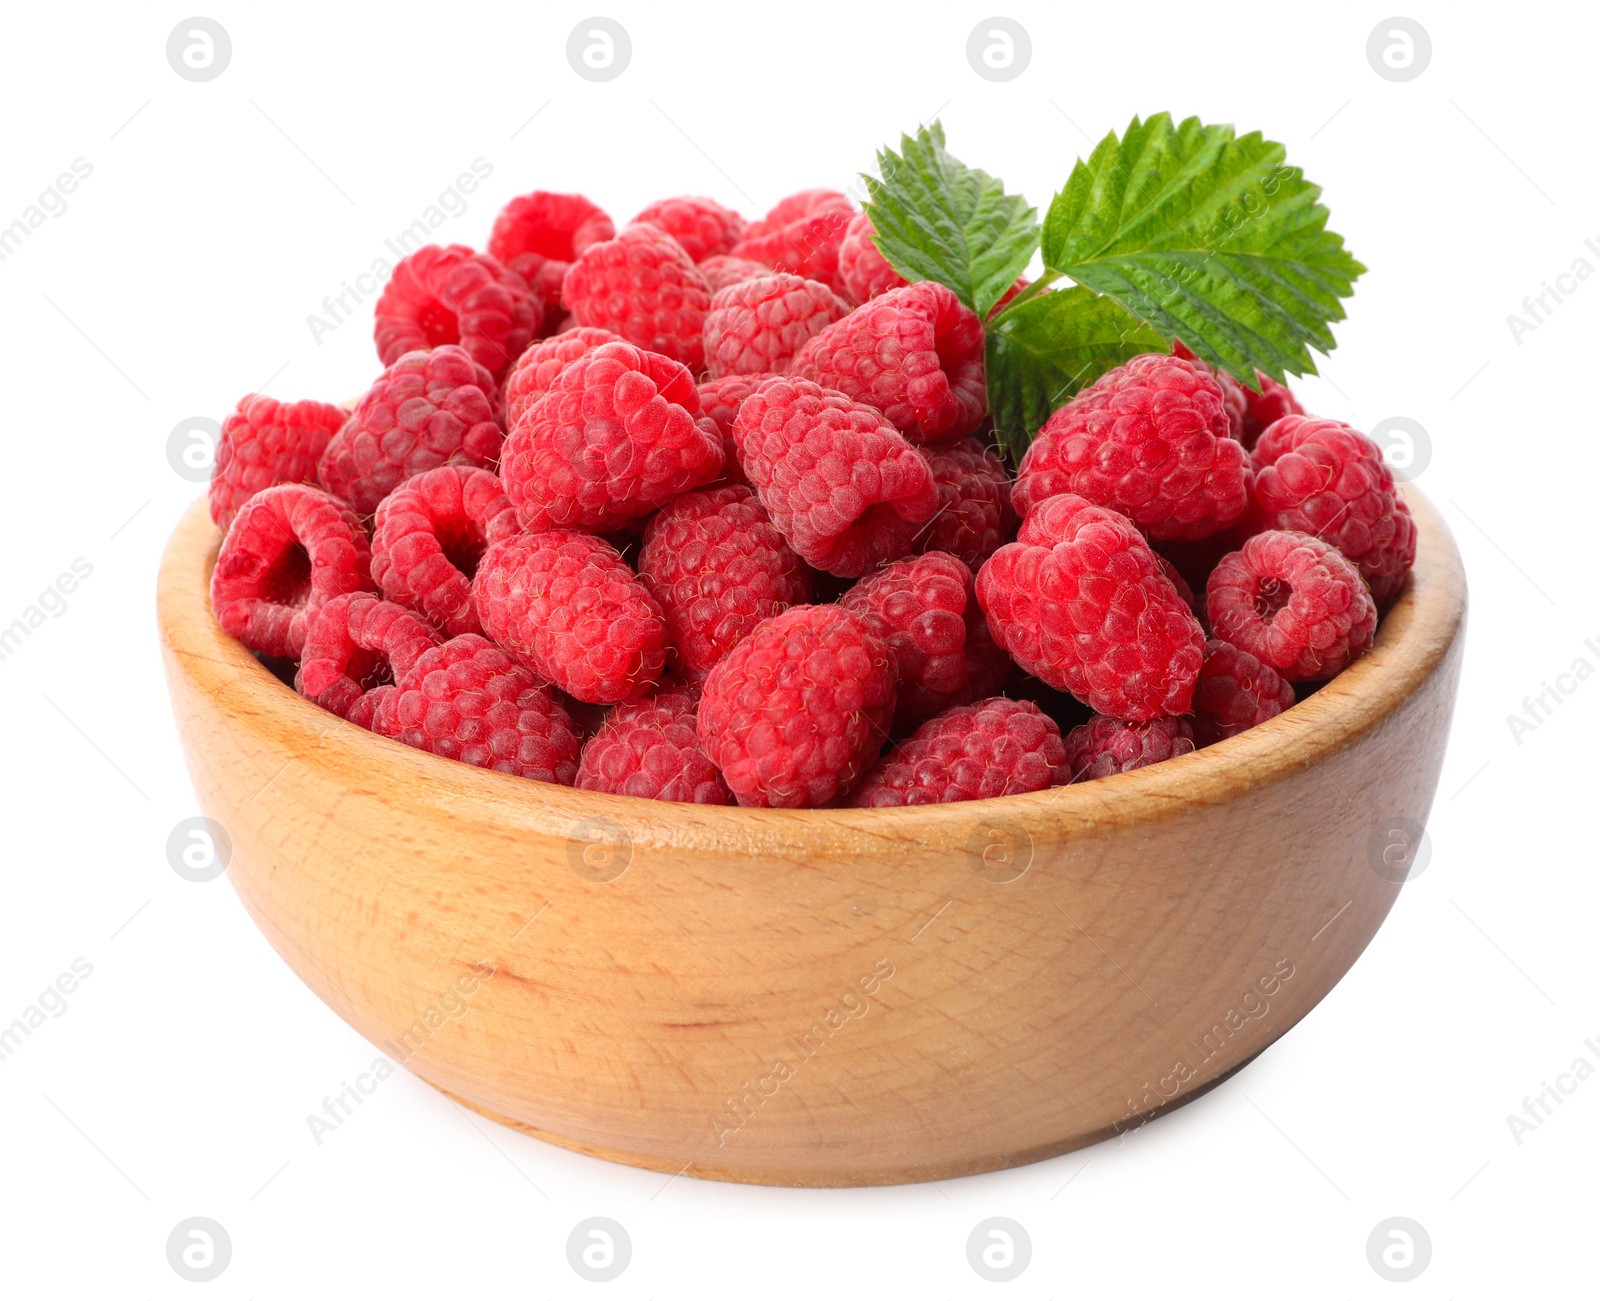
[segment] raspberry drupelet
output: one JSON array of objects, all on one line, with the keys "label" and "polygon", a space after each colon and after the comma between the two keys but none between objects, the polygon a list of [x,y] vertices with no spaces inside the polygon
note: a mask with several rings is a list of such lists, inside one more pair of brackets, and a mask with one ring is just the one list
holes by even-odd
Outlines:
[{"label": "raspberry drupelet", "polygon": [[965,652],[967,661],[968,685],[944,702],[946,708],[967,704],[1005,692],[1017,673],[1017,666],[1010,656],[995,640],[974,592],[974,598],[969,617]]},{"label": "raspberry drupelet", "polygon": [[1262,432],[1279,418],[1290,414],[1305,414],[1301,404],[1287,387],[1259,371],[1254,372],[1259,391],[1252,391],[1225,371],[1212,368],[1203,363],[1182,341],[1175,341],[1172,354],[1193,362],[1215,378],[1223,391],[1225,404],[1229,415],[1232,435],[1248,450],[1253,450]]},{"label": "raspberry drupelet", "polygon": [[706,279],[713,294],[732,285],[750,279],[772,274],[772,269],[760,262],[724,255],[714,255],[698,263],[698,267]]},{"label": "raspberry drupelet", "polygon": [[747,484],[748,480],[740,465],[733,427],[739,408],[747,397],[767,380],[779,378],[778,374],[761,372],[743,375],[731,375],[705,381],[697,386],[702,411],[716,426],[723,440],[724,458],[723,476],[719,482],[725,484]]},{"label": "raspberry drupelet", "polygon": [[1221,392],[1229,426],[1229,436],[1242,442],[1243,426],[1248,407],[1245,388],[1226,371],[1210,366],[1189,349],[1180,339],[1173,343],[1172,355],[1189,362],[1199,371],[1212,377],[1216,382]]}]

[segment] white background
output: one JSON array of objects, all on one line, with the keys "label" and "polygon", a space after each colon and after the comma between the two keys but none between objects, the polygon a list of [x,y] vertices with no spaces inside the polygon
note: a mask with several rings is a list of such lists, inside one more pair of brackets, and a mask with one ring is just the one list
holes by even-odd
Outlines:
[{"label": "white background", "polygon": [[[1405,85],[1377,77],[1364,50],[1383,7],[1007,4],[1033,37],[1032,65],[1009,84],[980,80],[964,53],[983,6],[604,3],[633,36],[633,64],[608,85],[580,81],[564,59],[568,31],[592,10],[571,6],[219,4],[204,10],[232,35],[232,63],[210,84],[181,81],[164,58],[176,6],[8,6],[0,49],[0,226],[19,216],[78,157],[93,173],[0,269],[5,477],[0,626],[17,616],[77,557],[94,572],[1,668],[7,841],[0,923],[0,1024],[82,956],[94,973],[0,1070],[0,1292],[9,1297],[590,1296],[563,1252],[568,1230],[590,1214],[615,1217],[632,1235],[633,1263],[606,1296],[982,1296],[994,1289],[966,1265],[967,1232],[992,1214],[1022,1222],[1034,1250],[1011,1296],[1382,1296],[1395,1286],[1367,1265],[1367,1233],[1394,1214],[1426,1226],[1434,1258],[1405,1297],[1593,1295],[1600,1076],[1518,1145],[1505,1119],[1600,1039],[1594,789],[1600,682],[1588,681],[1519,745],[1506,718],[1600,637],[1595,578],[1598,277],[1517,342],[1506,317],[1600,240],[1590,69],[1600,26],[1573,7],[1421,5],[1405,10],[1432,34],[1432,64]],[[1462,695],[1431,823],[1432,859],[1349,977],[1281,1043],[1213,1094],[1127,1138],[1008,1173],[880,1191],[782,1191],[673,1179],[568,1154],[475,1118],[403,1072],[318,1147],[304,1119],[375,1053],[300,985],[255,930],[225,882],[185,883],[167,865],[167,832],[196,809],[166,705],[152,615],[156,560],[171,525],[200,490],[169,468],[165,440],[182,418],[224,415],[245,391],[343,400],[377,373],[367,314],[314,343],[306,319],[479,157],[494,173],[440,237],[481,245],[501,203],[532,187],[587,191],[621,222],[657,196],[705,192],[752,216],[804,185],[848,186],[879,146],[937,112],[955,151],[1043,205],[1098,136],[1159,108],[1265,131],[1323,188],[1337,228],[1368,267],[1322,377],[1298,385],[1311,409],[1367,427],[1396,414],[1422,422],[1435,449],[1418,482],[1444,510],[1465,555],[1474,602]],[[193,1214],[219,1220],[233,1239],[231,1267],[205,1286],[179,1280],[164,1258],[168,1230]]]}]

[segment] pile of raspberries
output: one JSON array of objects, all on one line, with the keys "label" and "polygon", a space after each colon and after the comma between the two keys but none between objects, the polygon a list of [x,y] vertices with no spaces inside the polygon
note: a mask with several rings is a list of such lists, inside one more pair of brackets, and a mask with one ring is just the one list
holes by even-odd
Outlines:
[{"label": "pile of raspberries", "polygon": [[1269,720],[1364,653],[1414,561],[1417,529],[1377,445],[1347,424],[1307,416],[1289,390],[1264,376],[1253,393],[1185,350],[1133,357],[1055,411],[1012,474],[989,440],[982,321],[941,283],[904,281],[876,249],[870,219],[841,193],[818,189],[791,195],[754,223],[704,197],[664,199],[622,229],[583,196],[535,191],[499,214],[485,254],[460,245],[423,247],[397,265],[375,309],[381,374],[353,408],[248,395],[224,424],[208,501],[223,538],[210,589],[218,622],[313,701],[351,723],[444,757],[545,782],[660,800],[786,808],[924,804],[1001,796],[1122,773],[1206,746]]}]

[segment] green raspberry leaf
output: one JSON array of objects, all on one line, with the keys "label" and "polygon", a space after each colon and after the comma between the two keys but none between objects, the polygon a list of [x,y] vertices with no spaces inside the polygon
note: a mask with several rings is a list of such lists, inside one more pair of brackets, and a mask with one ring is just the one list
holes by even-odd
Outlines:
[{"label": "green raspberry leaf", "polygon": [[1014,458],[1019,460],[1035,433],[1057,407],[1108,370],[1139,354],[1168,349],[1164,338],[1113,299],[1080,287],[1038,293],[1007,308],[991,325],[986,336],[986,371],[989,400],[997,437]]},{"label": "green raspberry leaf", "polygon": [[1287,373],[1316,374],[1309,347],[1327,354],[1336,346],[1328,324],[1345,316],[1342,303],[1365,268],[1345,250],[1342,237],[1326,229],[1328,211],[1318,200],[1321,191],[1285,162],[1285,149],[1255,132],[1236,138],[1232,127],[1203,125],[1193,117],[1174,127],[1170,115],[1162,112],[1141,122],[1136,117],[1120,139],[1112,132],[1096,147],[1087,163],[1080,161],[1048,210],[1042,236],[1046,269],[1115,298],[1169,339],[1180,338],[1203,360],[1226,369],[1254,390],[1257,368],[1281,382]]},{"label": "green raspberry leaf", "polygon": [[950,287],[964,304],[983,318],[1026,267],[1040,239],[1036,210],[1021,196],[1007,194],[1001,182],[979,170],[969,168],[946,151],[943,129],[937,121],[902,139],[899,154],[885,147],[877,155],[880,177],[864,176],[870,200],[863,205],[872,219],[878,251],[907,280],[933,280]]}]

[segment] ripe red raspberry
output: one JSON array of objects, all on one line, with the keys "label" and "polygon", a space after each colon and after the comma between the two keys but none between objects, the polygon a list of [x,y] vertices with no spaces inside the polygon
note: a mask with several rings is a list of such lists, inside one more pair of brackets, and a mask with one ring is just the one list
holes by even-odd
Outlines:
[{"label": "ripe red raspberry", "polygon": [[640,224],[627,227],[615,238],[589,246],[573,264],[563,285],[564,300],[581,325],[610,329],[629,342],[676,360],[697,372],[704,366],[703,327],[711,300],[710,286],[677,241],[651,225]]},{"label": "ripe red raspberry", "polygon": [[577,772],[580,744],[570,718],[549,689],[502,648],[475,634],[463,634],[423,653],[407,675],[380,704],[374,729],[421,750],[481,767],[549,783],[572,786]]},{"label": "ripe red raspberry", "polygon": [[1077,783],[1131,771],[1194,751],[1196,744],[1189,719],[1169,715],[1140,722],[1131,722],[1097,714],[1088,722],[1073,729],[1065,739],[1066,760],[1072,782]]},{"label": "ripe red raspberry", "polygon": [[545,304],[542,333],[552,332],[565,309],[561,301],[561,286],[570,264],[586,246],[613,237],[616,229],[608,215],[582,195],[536,191],[512,199],[497,217],[488,242],[488,251],[508,269],[522,276]]},{"label": "ripe red raspberry", "polygon": [[531,529],[578,528],[600,532],[649,514],[673,496],[716,479],[723,469],[722,442],[714,424],[700,413],[698,391],[686,367],[665,357],[624,343],[605,344],[566,366],[556,377],[552,389],[525,412],[504,444],[500,478],[525,527]]},{"label": "ripe red raspberry", "polygon": [[604,344],[624,341],[612,331],[589,327],[578,327],[535,342],[528,347],[509,370],[504,387],[507,431],[513,429],[524,412],[553,386],[555,379],[567,365]]},{"label": "ripe red raspberry", "polygon": [[1032,792],[1067,782],[1066,753],[1059,727],[1032,702],[996,697],[948,710],[923,723],[870,771],[849,802],[856,807],[892,807],[956,802]]},{"label": "ripe red raspberry", "polygon": [[322,487],[366,516],[404,479],[442,465],[491,466],[500,454],[503,433],[496,419],[494,380],[461,348],[452,345],[405,354],[388,367],[363,397],[325,449],[317,469]]},{"label": "ripe red raspberry", "polygon": [[706,278],[713,294],[736,283],[756,277],[770,275],[772,270],[760,262],[724,255],[714,255],[698,263],[698,268]]},{"label": "ripe red raspberry", "polygon": [[975,313],[961,304],[949,287],[924,280],[880,295],[815,335],[796,355],[788,371],[799,378],[809,379],[877,408],[893,425],[917,442],[962,437],[979,427],[986,410],[982,327]]},{"label": "ripe red raspberry", "polygon": [[946,553],[934,552],[889,564],[859,580],[841,599],[839,604],[864,616],[895,654],[898,665],[895,729],[906,729],[939,713],[968,686],[967,637],[969,623],[977,616],[971,572],[962,561]]},{"label": "ripe red raspberry", "polygon": [[375,583],[391,601],[416,610],[448,636],[483,631],[472,598],[471,580],[486,547],[520,531],[515,512],[494,473],[473,467],[443,466],[409,479],[378,504],[372,543],[372,572]]},{"label": "ripe red raspberry", "polygon": [[849,306],[825,285],[788,274],[770,273],[765,276],[744,281],[715,293],[704,326],[705,357],[711,376],[784,371],[799,348],[824,327],[848,314]]},{"label": "ripe red raspberry", "polygon": [[760,262],[774,270],[791,273],[824,283],[836,292],[844,292],[838,277],[839,248],[855,208],[843,193],[823,187],[802,191],[784,198],[759,220],[746,227],[742,237],[730,251],[733,256]]},{"label": "ripe red raspberry", "polygon": [[1245,731],[1287,710],[1296,702],[1293,687],[1257,657],[1215,637],[1206,642],[1205,659],[1195,693],[1193,726],[1197,744],[1204,746]]},{"label": "ripe red raspberry", "polygon": [[1241,387],[1245,405],[1240,434],[1241,440],[1246,448],[1253,449],[1264,431],[1279,419],[1289,415],[1305,415],[1304,409],[1293,393],[1285,386],[1257,371],[1260,393],[1253,393]]},{"label": "ripe red raspberry", "polygon": [[1229,436],[1237,440],[1242,440],[1244,422],[1248,407],[1246,391],[1227,371],[1214,368],[1200,359],[1180,339],[1173,342],[1172,355],[1190,362],[1200,372],[1211,376],[1217,383],[1222,394],[1224,407],[1229,423]]},{"label": "ripe red raspberry", "polygon": [[747,224],[743,216],[704,196],[682,196],[662,200],[650,205],[635,216],[630,224],[649,223],[677,240],[691,259],[698,264],[710,257],[727,255],[744,232]]},{"label": "ripe red raspberry", "polygon": [[369,541],[357,516],[344,504],[318,489],[300,484],[281,484],[261,490],[238,510],[223,540],[211,578],[210,595],[213,614],[222,628],[250,649],[270,658],[298,659],[304,643],[307,617],[334,597],[348,592],[372,590]]},{"label": "ripe red raspberry", "polygon": [[1303,408],[1289,389],[1258,370],[1255,374],[1260,392],[1252,392],[1226,372],[1213,369],[1200,362],[1193,352],[1180,341],[1175,341],[1172,354],[1194,362],[1216,378],[1223,391],[1233,436],[1249,450],[1253,449],[1262,432],[1278,419],[1290,414],[1304,414]]},{"label": "ripe red raspberry", "polygon": [[208,493],[211,518],[225,532],[238,509],[254,494],[278,483],[316,483],[318,459],[350,413],[342,408],[318,401],[281,402],[269,397],[251,394],[241,399],[235,411],[223,422]]},{"label": "ripe red raspberry", "polygon": [[387,367],[409,352],[458,344],[497,379],[526,347],[543,321],[544,305],[521,276],[507,270],[494,258],[461,245],[428,245],[399,261],[376,304],[374,333],[380,360]]},{"label": "ripe red raspberry", "polygon": [[1167,577],[1145,539],[1126,518],[1071,494],[1050,498],[1024,521],[1018,540],[999,549],[978,573],[977,595],[996,641],[1028,672],[1106,715],[1136,721],[1188,712],[1201,664],[1204,636],[1201,627]]},{"label": "ripe red raspberry", "polygon": [[880,564],[910,554],[916,534],[938,509],[938,495],[927,460],[872,408],[810,382],[786,377],[765,382],[742,403],[733,429],[741,466],[776,525],[799,555],[811,565],[842,577],[857,577]]},{"label": "ripe red raspberry", "polygon": [[481,560],[472,586],[479,616],[489,637],[518,656],[544,678],[580,700],[602,705],[637,698],[647,693],[663,674],[668,643],[665,616],[655,599],[609,543],[591,535],[560,531],[517,535],[492,545]]},{"label": "ripe red raspberry", "polygon": [[1016,520],[1011,503],[1011,481],[1001,460],[975,437],[922,446],[939,492],[940,509],[916,541],[923,551],[947,551],[975,570],[1009,537]]},{"label": "ripe red raspberry", "polygon": [[1252,456],[1256,472],[1248,524],[1251,530],[1293,530],[1308,533],[1336,546],[1362,573],[1380,610],[1386,607],[1400,591],[1416,557],[1417,529],[1408,507],[1399,495],[1391,470],[1376,442],[1342,422],[1290,414],[1276,422],[1263,433]]},{"label": "ripe red raspberry", "polygon": [[724,458],[723,483],[742,484],[749,482],[740,465],[733,429],[738,410],[746,397],[767,380],[779,377],[773,373],[754,373],[745,375],[729,375],[703,382],[698,387],[702,411],[715,423],[723,441]]},{"label": "ripe red raspberry", "polygon": [[621,704],[612,709],[598,732],[584,746],[575,785],[580,789],[650,799],[709,805],[732,804],[732,795],[714,764],[700,748],[696,730],[697,698],[690,689],[664,689],[639,701]]},{"label": "ripe red raspberry", "polygon": [[888,290],[901,287],[908,283],[880,253],[874,241],[874,227],[869,213],[861,210],[852,217],[840,242],[838,258],[838,276],[842,293],[857,304],[864,303]]},{"label": "ripe red raspberry", "polygon": [[1014,506],[1024,516],[1051,496],[1069,492],[1126,515],[1154,540],[1203,538],[1240,520],[1248,505],[1251,474],[1248,454],[1232,437],[1217,380],[1188,361],[1161,354],[1144,354],[1110,371],[1050,417],[1022,459],[1013,493]]},{"label": "ripe red raspberry", "polygon": [[762,621],[794,605],[809,602],[813,593],[809,569],[788,546],[749,487],[733,486],[678,496],[656,513],[647,524],[638,563],[639,576],[664,610],[674,661],[691,676],[701,676]]},{"label": "ripe red raspberry", "polygon": [[435,628],[413,611],[368,593],[356,592],[334,597],[309,616],[295,684],[297,690],[327,710],[371,729],[375,712],[373,692],[404,678],[423,653],[439,643]]},{"label": "ripe red raspberry", "polygon": [[1207,604],[1214,635],[1250,653],[1290,682],[1332,678],[1370,646],[1377,621],[1376,608],[1359,570],[1333,546],[1302,532],[1268,531],[1253,536],[1217,564],[1207,584]]},{"label": "ripe red raspberry", "polygon": [[1261,433],[1275,421],[1289,414],[1304,414],[1303,408],[1288,388],[1259,371],[1254,372],[1260,391],[1252,392],[1226,372],[1207,367],[1182,341],[1174,341],[1173,355],[1192,361],[1215,377],[1222,388],[1234,438],[1238,439],[1248,450],[1253,449]]},{"label": "ripe red raspberry", "polygon": [[698,739],[741,805],[780,808],[819,807],[849,789],[878,754],[894,709],[896,666],[893,653],[862,616],[837,606],[798,605],[760,624],[713,667],[705,683],[698,715]]}]

